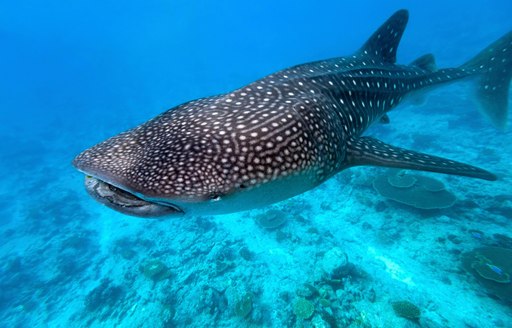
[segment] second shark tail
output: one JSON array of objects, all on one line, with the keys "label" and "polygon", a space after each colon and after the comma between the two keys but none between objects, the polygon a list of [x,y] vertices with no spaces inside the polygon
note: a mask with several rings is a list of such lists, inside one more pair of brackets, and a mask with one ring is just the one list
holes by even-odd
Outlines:
[{"label": "second shark tail", "polygon": [[503,36],[460,67],[461,69],[479,74],[479,80],[477,85],[476,96],[481,110],[491,121],[495,126],[503,130],[506,128],[508,112],[508,105],[509,91],[512,74],[512,31]]}]

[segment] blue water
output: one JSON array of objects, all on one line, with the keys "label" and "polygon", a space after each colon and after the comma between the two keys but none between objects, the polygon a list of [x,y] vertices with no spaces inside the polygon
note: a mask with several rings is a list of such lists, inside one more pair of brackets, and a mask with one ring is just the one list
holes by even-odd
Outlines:
[{"label": "blue water", "polygon": [[[434,91],[422,106],[404,106],[391,113],[391,124],[375,127],[369,132],[387,142],[475,164],[497,173],[500,179],[494,183],[434,174],[458,199],[452,208],[427,213],[387,200],[370,187],[374,178],[387,170],[365,167],[346,170],[315,190],[276,206],[289,217],[284,225],[271,231],[256,224],[269,208],[223,216],[158,220],[137,219],[119,214],[96,203],[84,192],[82,175],[71,166],[71,160],[84,149],[147,120],[169,108],[192,99],[227,92],[283,68],[310,61],[351,54],[393,12],[404,7],[410,10],[410,20],[398,52],[398,63],[408,63],[424,53],[434,53],[439,67],[457,66],[511,29],[511,1],[286,1],[93,1],[19,1],[0,4],[0,108],[2,115],[0,157],[0,320],[0,327],[246,327],[413,327],[416,322],[397,316],[391,303],[404,300],[415,304],[422,311],[418,323],[423,327],[512,327],[512,290],[509,299],[497,296],[462,265],[462,255],[479,247],[512,248],[511,132],[498,132],[477,110],[471,99],[471,86],[459,83]],[[340,267],[346,253],[350,272],[338,280],[324,277],[333,257]],[[314,306],[314,314],[302,320],[293,308],[303,297]],[[512,255],[493,265],[512,274]],[[156,277],[147,272],[151,263],[163,270]],[[249,314],[239,314],[244,299],[250,305]],[[509,283],[503,283],[502,290],[512,289]]]}]

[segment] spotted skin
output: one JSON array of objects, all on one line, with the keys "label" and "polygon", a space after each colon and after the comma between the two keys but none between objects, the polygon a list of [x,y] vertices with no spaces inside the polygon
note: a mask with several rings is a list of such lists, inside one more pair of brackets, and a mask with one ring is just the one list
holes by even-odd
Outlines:
[{"label": "spotted skin", "polygon": [[[280,71],[227,94],[195,100],[171,109],[133,129],[113,137],[83,152],[75,158],[74,165],[89,176],[86,185],[95,185],[89,191],[97,200],[121,212],[138,216],[156,216],[174,213],[209,213],[230,212],[267,205],[313,188],[343,169],[358,165],[377,165],[431,171],[494,180],[495,176],[487,171],[465,164],[391,146],[372,138],[360,136],[375,121],[387,121],[386,113],[399,104],[407,95],[424,88],[469,77],[481,77],[480,88],[509,88],[511,67],[508,63],[512,40],[510,33],[491,46],[495,48],[490,55],[488,49],[460,68],[436,69],[432,54],[423,56],[408,66],[395,64],[397,47],[408,19],[408,14],[404,9],[396,13],[374,33],[363,47],[353,55],[300,65]],[[489,76],[489,71],[503,70],[498,76]],[[98,194],[98,190],[107,190],[108,197]],[[134,205],[126,192],[137,197]],[[494,105],[492,111],[504,111]],[[120,197],[112,197],[118,189]]]}]

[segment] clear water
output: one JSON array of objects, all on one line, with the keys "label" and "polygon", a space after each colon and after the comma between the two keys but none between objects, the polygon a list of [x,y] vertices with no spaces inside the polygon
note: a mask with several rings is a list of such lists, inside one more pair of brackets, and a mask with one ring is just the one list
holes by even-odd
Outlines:
[{"label": "clear water", "polygon": [[[463,265],[464,254],[480,247],[512,248],[512,196],[510,169],[512,154],[512,133],[496,131],[476,110],[469,85],[456,84],[433,91],[422,106],[403,105],[390,114],[392,124],[376,126],[367,132],[390,143],[468,162],[495,172],[501,178],[494,183],[450,176],[428,175],[439,180],[458,198],[453,207],[428,213],[385,199],[372,188],[372,180],[387,170],[367,167],[349,169],[312,191],[276,206],[289,215],[286,223],[273,231],[257,225],[258,216],[268,214],[268,208],[222,216],[155,220],[134,219],[112,211],[93,201],[83,190],[83,177],[69,162],[83,149],[140,123],[173,106],[192,99],[227,92],[280,69],[304,62],[350,54],[396,9],[410,9],[410,21],[398,52],[398,63],[408,63],[424,53],[434,53],[439,67],[457,66],[511,29],[511,1],[295,1],[291,2],[259,1],[43,1],[0,3],[0,108],[2,115],[0,157],[0,327],[246,327],[412,327],[418,323],[424,327],[511,327],[512,318],[511,298],[499,297]],[[422,315],[415,321],[396,316],[392,303],[406,300],[418,306]],[[301,320],[295,308],[303,296],[315,307],[309,318]],[[347,255],[346,273],[326,277],[326,266],[344,262],[340,252]],[[497,264],[504,271],[512,260],[510,255]],[[152,266],[163,270],[156,276],[149,271]],[[510,282],[496,285],[506,291]]]}]

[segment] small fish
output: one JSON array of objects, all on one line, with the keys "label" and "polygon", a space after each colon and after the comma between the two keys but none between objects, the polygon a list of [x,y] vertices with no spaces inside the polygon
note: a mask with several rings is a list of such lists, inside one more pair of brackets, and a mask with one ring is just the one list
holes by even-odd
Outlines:
[{"label": "small fish", "polygon": [[483,233],[477,230],[470,230],[470,233],[473,238],[478,239],[482,239],[483,237]]},{"label": "small fish", "polygon": [[487,266],[493,271],[499,275],[502,276],[504,275],[504,271],[499,267],[489,263],[486,263]]}]

